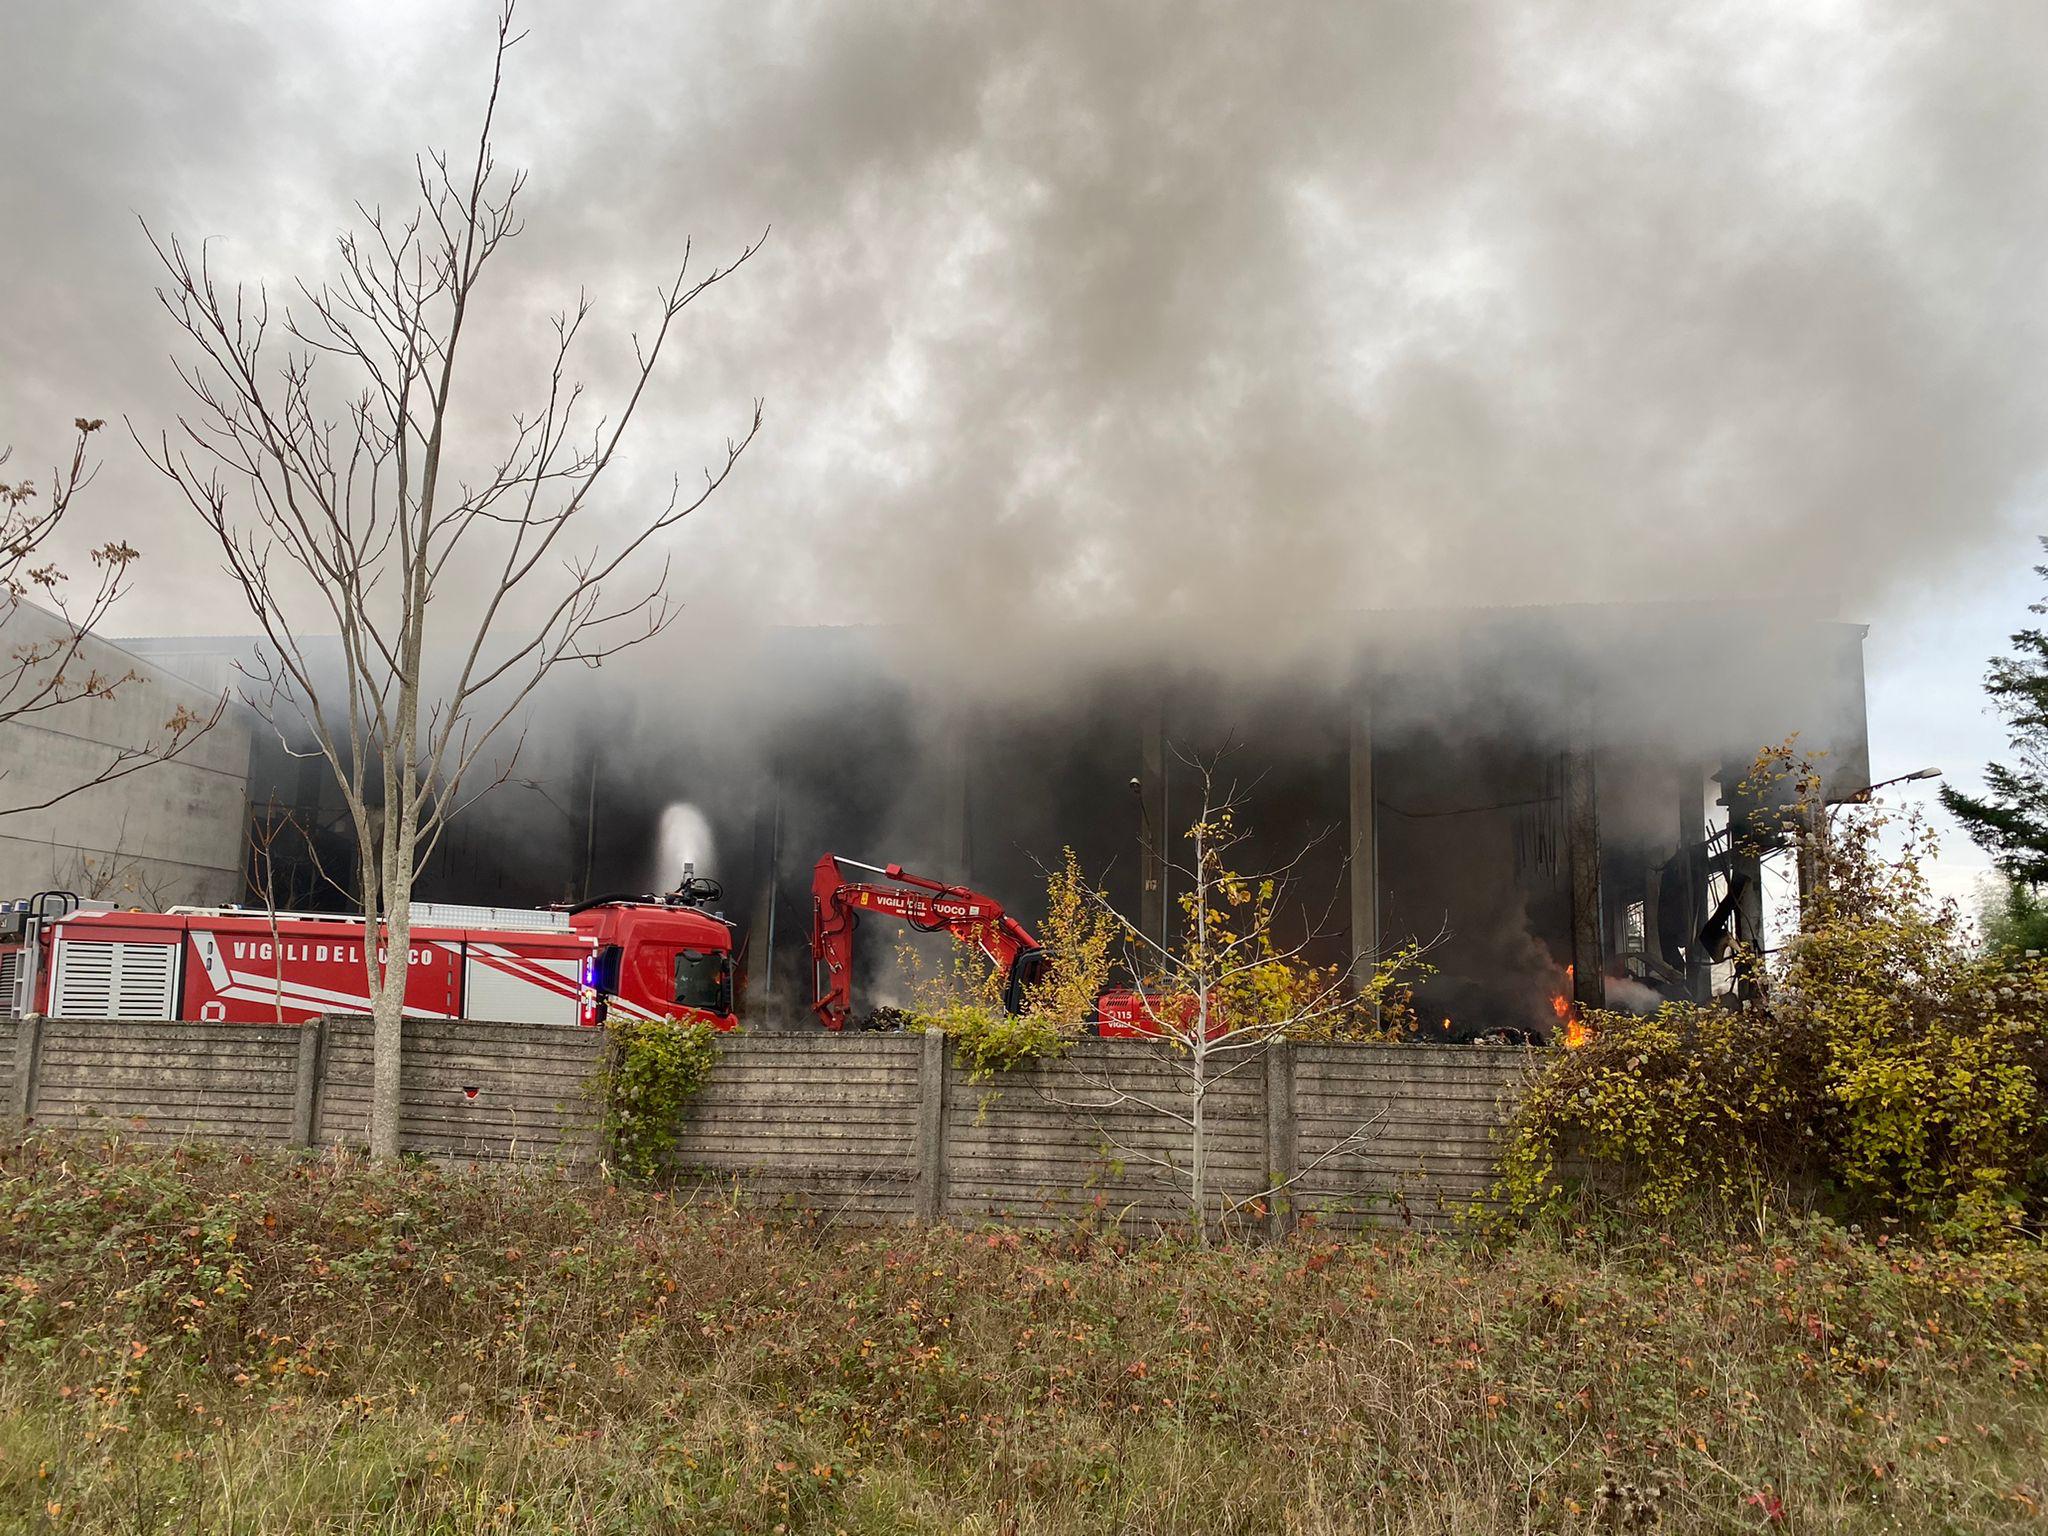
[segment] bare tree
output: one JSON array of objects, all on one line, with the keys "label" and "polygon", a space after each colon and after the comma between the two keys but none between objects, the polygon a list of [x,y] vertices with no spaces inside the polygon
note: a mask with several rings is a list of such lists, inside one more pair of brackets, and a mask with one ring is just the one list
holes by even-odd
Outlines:
[{"label": "bare tree", "polygon": [[1206,759],[1177,753],[1200,781],[1200,809],[1184,836],[1186,855],[1163,857],[1180,895],[1181,933],[1169,943],[1095,895],[1127,939],[1139,985],[1134,1000],[1142,1026],[1151,1032],[1178,1088],[1170,1094],[1133,1088],[1109,1071],[1073,1069],[1092,1091],[1084,1099],[1047,1094],[1054,1103],[1096,1117],[1109,1110],[1134,1107],[1178,1127],[1178,1151],[1163,1153],[1120,1137],[1106,1119],[1094,1119],[1105,1140],[1124,1157],[1150,1166],[1185,1197],[1191,1233],[1205,1242],[1216,1219],[1283,1194],[1304,1175],[1334,1160],[1362,1152],[1375,1137],[1377,1120],[1359,1124],[1304,1166],[1262,1188],[1233,1196],[1213,1188],[1211,1097],[1224,1082],[1262,1067],[1269,1048],[1289,1037],[1327,1038],[1378,1030],[1374,1013],[1399,990],[1404,969],[1418,962],[1424,946],[1412,945],[1363,965],[1315,965],[1308,955],[1324,924],[1305,920],[1299,937],[1289,941],[1276,933],[1276,913],[1301,893],[1300,866],[1320,839],[1312,840],[1281,865],[1247,875],[1231,867],[1249,836],[1241,821],[1247,795],[1241,786],[1218,779],[1224,753]]},{"label": "bare tree", "polygon": [[124,812],[113,835],[110,848],[95,855],[80,849],[71,852],[68,868],[57,872],[57,883],[87,899],[117,903],[147,911],[164,911],[174,900],[175,887],[171,879],[152,873],[147,859],[129,849],[128,818]]},{"label": "bare tree", "polygon": [[[487,269],[522,226],[516,209],[524,174],[499,175],[491,140],[509,51],[520,41],[509,2],[498,14],[490,88],[471,164],[455,169],[440,151],[415,161],[419,205],[401,220],[358,204],[364,228],[339,237],[339,276],[316,286],[300,282],[282,310],[276,349],[268,292],[217,286],[205,251],[149,236],[169,277],[158,296],[198,353],[179,368],[195,409],[145,449],[211,528],[267,644],[246,677],[251,701],[274,721],[287,709],[334,774],[356,835],[374,1045],[371,1153],[397,1155],[399,1072],[413,877],[461,808],[513,771],[521,707],[545,676],[563,662],[590,665],[661,632],[673,618],[666,567],[639,581],[627,563],[711,498],[760,429],[761,407],[688,495],[680,483],[601,544],[588,515],[682,311],[758,251],[758,239],[728,264],[691,279],[688,248],[673,281],[661,290],[650,332],[633,337],[634,366],[621,408],[593,422],[568,364],[590,301],[554,317],[551,366],[496,452],[459,453],[453,443],[471,418],[457,367]],[[330,625],[339,635],[340,663],[323,673],[307,638]],[[430,658],[447,667],[446,681],[430,685],[422,671]],[[465,461],[490,465],[475,482],[455,479]],[[451,586],[471,602],[460,617],[445,602]]]},{"label": "bare tree", "polygon": [[[46,498],[32,480],[0,481],[0,724],[55,724],[57,717],[94,701],[113,699],[122,687],[140,680],[134,669],[105,670],[90,659],[94,631],[126,591],[139,552],[124,541],[110,540],[89,550],[94,576],[89,588],[75,592],[52,552],[80,493],[89,485],[98,466],[88,463],[87,441],[105,422],[80,417],[68,467],[53,468]],[[208,715],[180,705],[155,733],[144,741],[108,745],[102,761],[79,778],[35,799],[12,804],[0,798],[0,816],[46,809],[83,792],[178,756],[218,722],[227,702],[225,694]],[[9,450],[0,452],[0,469],[11,459]]]}]

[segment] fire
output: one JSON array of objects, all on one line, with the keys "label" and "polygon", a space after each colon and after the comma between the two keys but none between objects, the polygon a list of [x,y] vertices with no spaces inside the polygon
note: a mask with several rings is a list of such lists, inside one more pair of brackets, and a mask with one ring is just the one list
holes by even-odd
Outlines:
[{"label": "fire", "polygon": [[1570,997],[1574,978],[1574,966],[1567,965],[1564,976],[1564,989],[1551,997],[1551,1005],[1554,1013],[1564,1027],[1563,1042],[1567,1049],[1577,1049],[1585,1045],[1591,1037],[1591,1031],[1581,1019],[1576,1004]]}]

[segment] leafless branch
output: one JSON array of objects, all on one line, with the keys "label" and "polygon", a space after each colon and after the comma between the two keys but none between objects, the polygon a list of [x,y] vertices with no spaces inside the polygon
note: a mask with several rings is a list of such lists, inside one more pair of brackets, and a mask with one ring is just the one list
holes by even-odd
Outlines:
[{"label": "leafless branch", "polygon": [[[463,398],[476,345],[468,339],[496,257],[520,234],[524,173],[500,170],[493,144],[511,54],[524,37],[507,2],[497,14],[488,91],[468,158],[431,150],[414,161],[415,206],[402,214],[359,203],[328,280],[296,282],[275,317],[265,288],[217,280],[208,248],[145,230],[164,274],[157,298],[183,339],[187,409],[172,429],[136,440],[216,539],[227,571],[262,630],[263,658],[251,701],[289,718],[332,773],[357,841],[366,971],[377,1038],[372,1143],[385,1156],[395,1149],[396,1059],[414,876],[458,814],[513,773],[522,718],[535,690],[559,665],[599,663],[661,634],[677,616],[665,538],[723,488],[762,429],[760,400],[687,489],[682,479],[631,516],[590,517],[689,306],[753,259],[767,232],[725,262],[694,270],[688,246],[632,342],[633,366],[615,409],[595,414],[573,373],[592,300],[584,293],[551,320],[543,373],[494,449],[470,452]],[[457,481],[455,463],[489,465],[474,481]],[[444,582],[467,600],[458,617]]]},{"label": "leafless branch", "polygon": [[[95,631],[127,589],[139,552],[124,541],[108,541],[89,550],[94,579],[84,591],[75,590],[51,556],[49,546],[62,530],[78,496],[91,482],[98,468],[88,460],[88,440],[105,422],[79,417],[69,465],[53,469],[45,498],[32,481],[0,482],[0,724],[42,723],[43,717],[115,698],[122,689],[142,679],[134,669],[109,670],[90,660]],[[181,706],[146,740],[107,747],[105,760],[82,777],[34,801],[0,802],[0,816],[45,810],[84,792],[181,756],[223,718],[225,695],[206,714]],[[0,467],[11,456],[0,451]]]}]

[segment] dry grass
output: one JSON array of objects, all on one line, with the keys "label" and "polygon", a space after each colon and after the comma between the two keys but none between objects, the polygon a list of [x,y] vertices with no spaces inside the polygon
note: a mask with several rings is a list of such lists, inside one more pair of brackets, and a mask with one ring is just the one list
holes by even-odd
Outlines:
[{"label": "dry grass", "polygon": [[153,1152],[37,1139],[0,1158],[0,1522],[7,1530],[1056,1532],[1969,1531],[2040,1529],[2048,1453],[2048,1253],[2023,1248],[1976,1256],[1882,1248],[1809,1224],[1746,1245],[1526,1237],[1507,1244],[1417,1236],[1197,1252],[1092,1233],[838,1232],[530,1177],[467,1175],[209,1151]]}]

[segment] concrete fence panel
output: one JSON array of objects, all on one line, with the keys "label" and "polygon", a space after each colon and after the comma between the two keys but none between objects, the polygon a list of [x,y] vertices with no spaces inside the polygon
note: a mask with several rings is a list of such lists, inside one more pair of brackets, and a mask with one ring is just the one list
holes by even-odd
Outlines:
[{"label": "concrete fence panel", "polygon": [[1443,1221],[1451,1210],[1483,1195],[1495,1172],[1496,1133],[1531,1064],[1531,1053],[1507,1048],[1392,1045],[1330,1045],[1292,1047],[1297,1178],[1294,1203],[1322,1223],[1345,1230],[1371,1224]]},{"label": "concrete fence panel", "polygon": [[[596,1157],[595,1130],[599,1112],[591,1083],[601,1064],[606,1037],[598,1030],[535,1024],[408,1020],[401,1074],[401,1151],[437,1158],[476,1161],[531,1159],[588,1162]],[[318,1114],[321,1144],[366,1145],[370,1118],[371,1026],[367,1018],[326,1019]]]},{"label": "concrete fence panel", "polygon": [[298,1059],[298,1030],[294,1027],[91,1020],[46,1018],[36,1022],[37,1045],[27,1111],[34,1124],[63,1130],[109,1130],[146,1140],[169,1141],[200,1136],[282,1145],[292,1140]]},{"label": "concrete fence panel", "polygon": [[906,1219],[918,1213],[920,1176],[919,1138],[924,1039],[909,1036],[831,1035],[740,1034],[722,1039],[709,1082],[690,1104],[676,1156],[680,1171],[703,1184],[731,1184],[750,1200],[851,1213],[870,1219]]},{"label": "concrete fence panel", "polygon": [[[1146,1226],[1185,1223],[1189,1208],[1192,1096],[1183,1061],[1151,1041],[1086,1041],[1059,1060],[973,1084],[960,1073],[946,1103],[946,1215],[949,1219],[1060,1223],[1095,1213]],[[1248,1200],[1269,1186],[1263,1074],[1254,1067],[1211,1085],[1204,1096],[1209,1195],[1213,1199]]]}]

